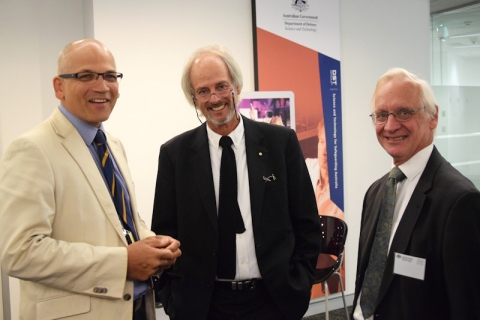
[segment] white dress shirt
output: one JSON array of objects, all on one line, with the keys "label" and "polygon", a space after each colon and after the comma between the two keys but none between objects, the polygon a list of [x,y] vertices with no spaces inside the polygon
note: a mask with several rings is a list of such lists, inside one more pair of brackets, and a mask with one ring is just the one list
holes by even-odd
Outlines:
[{"label": "white dress shirt", "polygon": [[[240,116],[240,122],[236,128],[229,135],[233,142],[232,148],[235,154],[237,171],[238,191],[238,203],[244,223],[246,231],[241,234],[236,234],[236,274],[235,281],[257,278],[261,278],[256,257],[252,223],[248,171],[246,153],[245,138],[243,121]],[[222,136],[216,133],[207,126],[207,131],[213,178],[217,208],[218,214],[220,169],[222,149],[219,145],[219,141]]]}]

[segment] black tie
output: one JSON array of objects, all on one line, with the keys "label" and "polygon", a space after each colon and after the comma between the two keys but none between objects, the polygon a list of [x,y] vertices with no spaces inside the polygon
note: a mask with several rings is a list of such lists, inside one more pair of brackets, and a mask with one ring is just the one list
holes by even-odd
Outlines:
[{"label": "black tie", "polygon": [[217,271],[217,277],[223,279],[234,279],[236,272],[236,234],[244,233],[245,227],[238,204],[237,197],[237,176],[235,156],[234,152],[231,146],[233,142],[231,138],[227,136],[223,136],[220,140],[220,145],[223,149],[222,154],[220,172],[219,195],[218,221],[219,235],[219,253]]},{"label": "black tie", "polygon": [[118,180],[118,179],[114,172],[114,168],[112,158],[108,149],[105,134],[100,130],[98,130],[94,140],[97,146],[97,150],[101,163],[105,178],[107,182],[110,194],[111,195],[116,209],[123,226],[127,240],[130,243],[138,239],[133,221],[130,205],[126,203],[125,192]]}]

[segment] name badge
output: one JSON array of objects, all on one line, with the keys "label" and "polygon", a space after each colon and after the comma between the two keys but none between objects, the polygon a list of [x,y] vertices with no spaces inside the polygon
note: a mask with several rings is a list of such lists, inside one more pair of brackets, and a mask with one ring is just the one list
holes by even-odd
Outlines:
[{"label": "name badge", "polygon": [[398,253],[395,253],[394,268],[393,272],[396,274],[418,279],[420,280],[424,280],[425,271],[426,259],[420,258]]}]

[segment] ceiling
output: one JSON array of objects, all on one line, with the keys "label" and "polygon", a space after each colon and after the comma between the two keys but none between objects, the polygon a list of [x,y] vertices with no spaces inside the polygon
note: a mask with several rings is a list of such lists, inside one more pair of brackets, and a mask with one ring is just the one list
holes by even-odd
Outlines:
[{"label": "ceiling", "polygon": [[464,57],[469,57],[480,58],[480,1],[458,0],[430,0],[430,9],[432,20],[432,41],[442,41],[443,48],[453,54]]},{"label": "ceiling", "polygon": [[480,3],[480,1],[464,0],[430,0],[430,10],[431,14],[434,14],[449,10],[452,10],[456,8],[467,6]]}]

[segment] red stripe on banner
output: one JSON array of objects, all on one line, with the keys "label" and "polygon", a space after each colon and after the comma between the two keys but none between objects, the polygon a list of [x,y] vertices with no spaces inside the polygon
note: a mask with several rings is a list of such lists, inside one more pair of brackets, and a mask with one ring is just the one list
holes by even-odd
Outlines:
[{"label": "red stripe on banner", "polygon": [[[319,116],[309,117],[312,115],[322,114],[322,100],[319,69],[318,52],[312,50],[259,28],[257,28],[257,48],[258,70],[258,87],[260,91],[293,91],[295,96],[295,104],[297,123],[303,118],[310,118],[314,119]],[[297,132],[302,130],[297,126]]]}]

